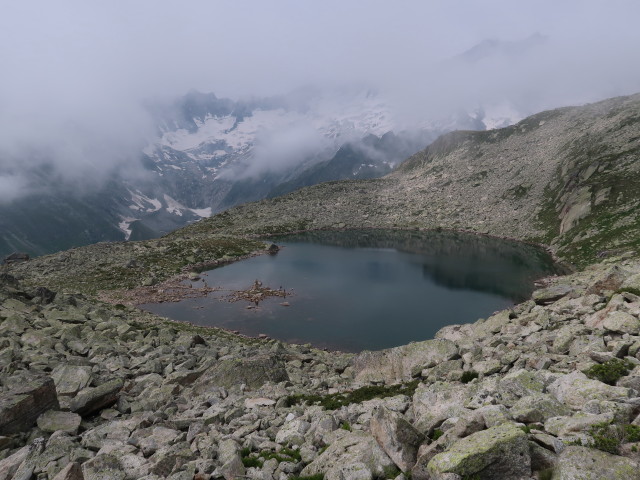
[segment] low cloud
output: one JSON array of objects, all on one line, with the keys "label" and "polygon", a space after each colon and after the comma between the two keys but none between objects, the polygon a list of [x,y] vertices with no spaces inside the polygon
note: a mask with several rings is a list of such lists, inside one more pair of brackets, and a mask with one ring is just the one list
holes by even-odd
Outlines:
[{"label": "low cloud", "polygon": [[220,179],[233,179],[256,178],[266,173],[274,173],[289,169],[306,162],[313,162],[323,159],[332,149],[332,143],[310,124],[304,123],[283,125],[277,129],[264,130],[256,138],[256,142],[247,159],[225,171],[221,172]]},{"label": "low cloud", "polygon": [[[61,0],[37,5],[18,1],[5,5],[0,20],[0,55],[3,73],[0,77],[0,173],[3,201],[28,191],[34,180],[29,171],[51,167],[49,178],[74,186],[98,184],[115,171],[125,175],[141,174],[138,164],[140,150],[155,134],[153,121],[141,105],[150,98],[182,95],[191,88],[229,98],[278,95],[306,84],[329,89],[344,85],[366,85],[389,100],[399,129],[455,113],[499,104],[526,114],[548,108],[581,103],[640,91],[640,63],[635,61],[640,40],[640,3],[635,0],[585,0],[518,2],[507,0],[428,2],[409,0],[405,2],[329,0],[318,4],[293,0],[230,2],[147,0],[126,3]],[[289,167],[324,143],[308,125],[295,125],[262,134],[245,174],[258,175],[274,167]],[[457,58],[461,53],[489,39],[507,42],[508,47],[477,59]],[[518,44],[537,33],[547,40],[520,51]]]}]

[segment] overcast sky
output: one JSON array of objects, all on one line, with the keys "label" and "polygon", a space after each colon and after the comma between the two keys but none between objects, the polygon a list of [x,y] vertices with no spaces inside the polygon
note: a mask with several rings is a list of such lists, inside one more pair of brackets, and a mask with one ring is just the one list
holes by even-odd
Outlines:
[{"label": "overcast sky", "polygon": [[[485,101],[497,101],[504,95],[533,102],[531,108],[544,108],[590,101],[640,90],[640,2],[636,0],[427,1],[325,0],[320,1],[284,0],[174,1],[159,0],[105,1],[3,1],[0,23],[0,166],[0,191],[10,189],[6,172],[26,148],[53,153],[69,165],[100,170],[115,158],[126,159],[150,131],[147,117],[138,105],[143,98],[182,94],[191,88],[233,98],[284,93],[301,85],[337,86],[347,84],[366,84],[394,99],[409,119],[419,111],[439,111]],[[524,59],[495,59],[473,67],[442,72],[447,60],[488,38],[517,42],[535,33],[548,37],[547,43]],[[99,160],[86,165],[88,156]]]}]

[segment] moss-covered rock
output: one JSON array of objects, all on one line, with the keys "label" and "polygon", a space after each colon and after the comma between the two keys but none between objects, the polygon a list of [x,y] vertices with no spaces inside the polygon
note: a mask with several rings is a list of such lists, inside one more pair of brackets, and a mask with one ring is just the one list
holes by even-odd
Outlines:
[{"label": "moss-covered rock", "polygon": [[589,448],[578,446],[569,446],[559,456],[556,467],[551,478],[553,480],[598,480],[602,479],[613,480],[623,480],[640,479],[640,472],[638,463],[630,459]]},{"label": "moss-covered rock", "polygon": [[451,473],[466,477],[472,477],[480,479],[494,479],[515,480],[531,476],[531,462],[528,443],[526,434],[514,424],[506,423],[471,435],[458,441],[446,451],[435,456],[429,463],[427,469],[429,473],[434,480],[446,478],[446,473]]}]

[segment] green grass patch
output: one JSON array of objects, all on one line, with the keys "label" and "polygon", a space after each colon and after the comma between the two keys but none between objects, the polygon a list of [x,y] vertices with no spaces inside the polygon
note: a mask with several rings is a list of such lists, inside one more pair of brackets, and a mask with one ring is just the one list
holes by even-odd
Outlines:
[{"label": "green grass patch", "polygon": [[352,430],[352,428],[349,422],[345,422],[341,424],[340,428],[347,431],[351,432]]},{"label": "green grass patch", "polygon": [[324,395],[291,395],[286,398],[286,404],[289,406],[306,403],[312,405],[319,405],[328,410],[335,410],[354,403],[358,403],[377,398],[383,398],[395,396],[402,394],[409,396],[413,395],[419,383],[419,379],[414,381],[402,384],[387,386],[366,386],[349,392]]},{"label": "green grass patch", "polygon": [[320,473],[321,474],[317,474],[309,476],[292,476],[287,480],[324,480],[324,474]]}]

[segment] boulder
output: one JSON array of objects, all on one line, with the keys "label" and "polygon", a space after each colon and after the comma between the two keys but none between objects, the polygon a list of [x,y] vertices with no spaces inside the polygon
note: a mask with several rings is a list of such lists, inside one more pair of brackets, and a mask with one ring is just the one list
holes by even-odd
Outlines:
[{"label": "boulder", "polygon": [[193,388],[195,393],[206,393],[212,389],[220,387],[229,388],[243,384],[250,389],[256,389],[268,382],[277,383],[289,380],[285,367],[285,362],[277,355],[257,355],[250,358],[229,358],[218,362],[204,372],[194,384]]},{"label": "boulder", "polygon": [[560,454],[552,476],[552,480],[597,479],[622,480],[640,479],[640,472],[638,463],[628,458],[610,454],[602,451],[590,448],[578,446],[568,446]]},{"label": "boulder", "polygon": [[373,436],[379,445],[403,472],[407,472],[411,470],[415,464],[418,450],[419,447],[424,440],[424,436],[415,429],[401,414],[391,411],[384,407],[379,407],[374,410],[370,423],[370,429]]},{"label": "boulder", "polygon": [[77,434],[81,421],[80,415],[70,412],[66,412],[51,410],[48,411],[39,416],[37,420],[37,424],[40,429],[45,432],[52,433],[57,431],[61,431],[73,435]]},{"label": "boulder", "polygon": [[487,318],[488,319],[479,320],[471,325],[472,329],[472,336],[478,338],[483,338],[497,333],[501,331],[503,327],[511,322],[509,310],[503,310]]},{"label": "boulder", "polygon": [[15,252],[3,258],[3,264],[7,265],[29,261],[30,257],[27,253],[19,252]]},{"label": "boulder", "polygon": [[559,285],[552,286],[534,291],[532,295],[532,298],[536,304],[541,305],[548,305],[556,301],[573,292],[574,288],[569,285],[565,285],[561,284]]},{"label": "boulder", "polygon": [[505,480],[519,480],[523,478],[528,478],[531,474],[531,461],[528,442],[526,434],[514,424],[506,423],[471,435],[456,442],[446,451],[437,455],[428,463],[427,470],[433,480],[446,480],[448,474],[454,474],[464,477],[472,477],[482,479],[490,479],[499,478]]},{"label": "boulder", "polygon": [[0,434],[24,432],[31,428],[42,413],[50,409],[57,409],[59,405],[53,380],[49,377],[26,377],[20,381],[20,386],[7,393],[0,394]]},{"label": "boulder", "polygon": [[27,456],[29,451],[29,446],[25,446],[6,458],[0,461],[0,480],[8,480],[12,479],[14,475]]},{"label": "boulder", "polygon": [[360,431],[346,432],[335,441],[319,456],[302,470],[300,477],[324,474],[326,478],[360,478],[364,479],[383,478],[394,478],[397,468],[392,460],[380,447],[374,438],[370,434]]},{"label": "boulder", "polygon": [[145,457],[148,457],[153,454],[159,449],[168,445],[174,442],[181,432],[176,430],[171,429],[164,427],[157,426],[157,427],[144,428],[135,431],[128,440],[129,443],[139,448]]},{"label": "boulder", "polygon": [[81,390],[89,385],[92,371],[91,366],[83,366],[60,364],[54,368],[51,374],[52,377],[56,386],[56,390],[59,396],[74,396]]},{"label": "boulder", "polygon": [[544,422],[551,417],[566,416],[571,414],[571,409],[566,406],[550,395],[538,393],[537,394],[525,396],[515,403],[511,409],[510,413],[513,419],[519,422],[528,423]]},{"label": "boulder", "polygon": [[513,406],[521,397],[542,393],[545,387],[545,383],[543,377],[538,373],[522,369],[518,370],[512,370],[498,381],[497,389],[497,393],[502,404],[509,407]]},{"label": "boulder", "polygon": [[86,416],[112,405],[117,401],[118,395],[124,384],[123,380],[118,378],[107,382],[97,387],[84,389],[77,395],[73,398],[70,404],[70,410],[82,416]]},{"label": "boulder", "polygon": [[437,382],[431,385],[420,385],[416,390],[413,399],[413,414],[416,419],[416,426],[419,431],[427,435],[432,429],[443,421],[451,417],[465,416],[471,411],[463,406],[466,400],[471,396],[474,386],[456,383],[441,382]]},{"label": "boulder", "polygon": [[120,464],[117,456],[109,454],[100,454],[82,464],[82,472],[85,480],[124,480],[126,477],[125,473]]},{"label": "boulder", "polygon": [[38,464],[38,460],[44,449],[45,443],[44,438],[36,438],[28,447],[27,453],[24,460],[20,465],[13,476],[13,480],[29,480],[31,479]]},{"label": "boulder", "polygon": [[621,311],[614,311],[606,316],[602,323],[602,327],[606,330],[616,333],[620,333],[622,334],[627,333],[631,335],[636,335],[640,334],[640,321],[634,316],[628,313]]},{"label": "boulder", "polygon": [[560,402],[565,404],[574,409],[581,409],[589,400],[611,400],[623,398],[629,398],[631,395],[631,390],[623,387],[610,386],[599,381],[589,379],[582,372],[576,371],[569,374],[563,375],[548,386],[548,391]]},{"label": "boulder", "polygon": [[365,351],[355,356],[352,363],[356,383],[384,383],[391,384],[406,381],[419,374],[425,368],[429,368],[448,360],[458,357],[458,349],[453,341],[443,339],[435,339],[412,343],[402,346],[380,351]]},{"label": "boulder", "polygon": [[609,424],[613,419],[613,414],[609,413],[601,414],[587,414],[579,412],[572,416],[552,417],[547,420],[544,425],[544,430],[556,436],[562,437],[571,435],[575,433],[586,432],[594,425]]},{"label": "boulder", "polygon": [[235,441],[231,439],[220,441],[218,455],[221,466],[219,470],[226,480],[233,480],[245,475],[246,471],[239,453],[239,446]]},{"label": "boulder", "polygon": [[275,441],[280,444],[285,445],[289,444],[294,445],[300,445],[304,443],[306,433],[310,428],[310,423],[298,418],[285,422],[276,435]]},{"label": "boulder", "polygon": [[84,480],[84,478],[80,464],[75,462],[71,462],[56,475],[52,480]]}]

